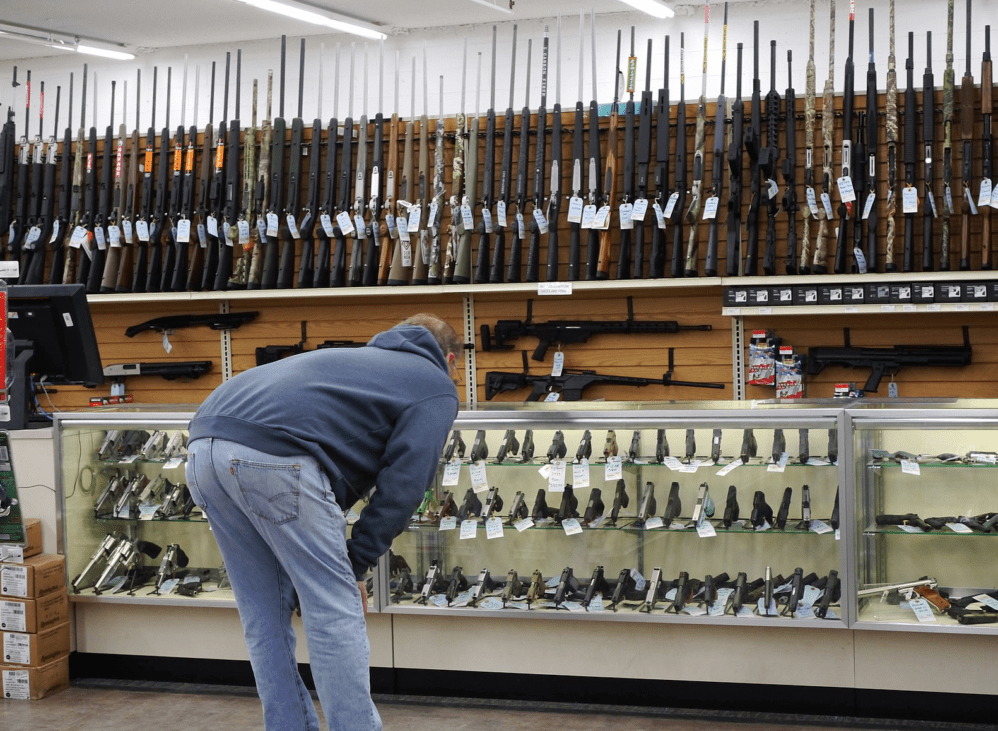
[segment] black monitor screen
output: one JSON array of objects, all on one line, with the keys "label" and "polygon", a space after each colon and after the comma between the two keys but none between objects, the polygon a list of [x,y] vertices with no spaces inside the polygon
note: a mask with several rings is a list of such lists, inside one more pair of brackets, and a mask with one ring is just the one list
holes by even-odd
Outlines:
[{"label": "black monitor screen", "polygon": [[47,377],[49,381],[94,386],[104,382],[101,359],[83,284],[67,285],[15,285],[8,288],[8,326],[15,341],[15,350],[19,350],[17,341],[28,341],[34,353],[27,365],[28,374]]}]

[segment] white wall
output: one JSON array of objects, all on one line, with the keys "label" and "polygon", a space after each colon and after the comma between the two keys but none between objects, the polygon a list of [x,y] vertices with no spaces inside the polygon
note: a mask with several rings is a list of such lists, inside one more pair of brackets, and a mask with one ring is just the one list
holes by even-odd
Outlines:
[{"label": "white wall", "polygon": [[[195,65],[202,67],[197,113],[199,127],[208,121],[210,63],[218,61],[215,122],[220,122],[225,51],[233,52],[230,109],[234,107],[235,49],[242,48],[242,123],[248,124],[253,78],[260,80],[260,119],[265,112],[267,70],[275,70],[274,110],[276,115],[280,40],[241,43],[224,38],[224,24],[219,24],[220,38],[218,44],[163,49],[124,63],[68,54],[17,62],[20,81],[27,68],[33,69],[31,135],[37,132],[37,81],[46,81],[46,135],[51,133],[56,85],[63,85],[61,131],[65,126],[69,73],[75,71],[74,128],[79,120],[80,77],[84,60],[90,61],[87,125],[91,125],[93,72],[98,74],[98,128],[108,125],[111,79],[119,82],[115,124],[121,121],[121,88],[128,81],[128,129],[134,125],[136,68],[142,71],[141,129],[151,124],[152,66],[160,66],[156,125],[164,126],[166,66],[173,66],[171,126],[179,124],[184,54],[189,60],[187,126],[193,118]],[[413,89],[411,58],[417,56],[416,115],[422,114],[422,53],[427,48],[429,114],[434,117],[439,107],[439,75],[445,75],[444,114],[457,113],[461,98],[461,57],[464,37],[468,42],[467,111],[474,112],[477,54],[482,53],[482,112],[488,107],[492,25],[414,29],[385,41],[385,112],[392,112],[396,51],[400,58],[400,112],[407,118]],[[700,96],[704,14],[700,5],[665,22],[640,13],[598,15],[596,28],[598,92],[600,102],[612,101],[617,28],[624,30],[624,51],[628,51],[630,25],[637,25],[638,91],[644,88],[647,38],[652,37],[652,90],[659,88],[664,74],[663,37],[671,35],[671,96],[678,99],[680,33],[686,33],[687,101]],[[777,87],[782,93],[787,83],[786,50],[793,50],[795,89],[803,97],[808,49],[809,3],[802,0],[764,0],[731,4],[729,13],[727,95],[735,92],[735,43],[744,43],[743,96],[751,96],[753,20],[760,20],[762,93],[769,89],[769,40],[777,40]],[[933,63],[936,85],[941,87],[945,60],[946,3],[939,0],[898,0],[895,11],[899,86],[904,89],[908,31],[915,32],[915,83],[920,87],[925,63],[926,30],[933,30]],[[340,42],[339,120],[348,113],[350,35],[309,36],[306,48],[304,118],[311,120],[317,111],[320,42],[324,44],[322,117],[327,120],[333,113],[335,43]],[[518,110],[524,103],[527,38],[534,42],[529,105],[536,110],[540,95],[540,46],[545,22],[551,26],[551,71],[548,106],[555,102],[555,18],[519,23],[514,104]],[[858,7],[855,31],[857,91],[864,91],[868,54],[868,8],[875,8],[876,56],[879,89],[886,88],[889,2],[878,0]],[[562,105],[572,108],[578,96],[579,18],[562,18]],[[712,7],[708,52],[707,95],[714,98],[719,91],[723,4],[715,1]],[[508,106],[512,21],[498,24],[496,104],[502,111]],[[984,24],[998,19],[998,0],[974,0],[971,68],[978,83],[984,43]],[[815,55],[818,94],[828,73],[829,3],[817,2]],[[837,2],[835,89],[841,92],[848,45],[848,2]],[[288,38],[286,118],[297,113],[299,37]],[[958,83],[965,70],[965,5],[957,1],[954,38],[954,63]],[[368,43],[368,112],[373,116],[378,105],[378,44]],[[359,41],[354,79],[354,117],[361,116],[363,96],[363,41]],[[586,16],[583,100],[591,99],[591,40]],[[23,127],[24,85],[19,87],[14,100],[19,135]],[[11,103],[11,86],[0,84],[0,104]],[[9,79],[14,61],[0,65],[0,79]],[[998,56],[998,26],[996,22],[996,52]],[[275,15],[275,33],[281,32]]]}]

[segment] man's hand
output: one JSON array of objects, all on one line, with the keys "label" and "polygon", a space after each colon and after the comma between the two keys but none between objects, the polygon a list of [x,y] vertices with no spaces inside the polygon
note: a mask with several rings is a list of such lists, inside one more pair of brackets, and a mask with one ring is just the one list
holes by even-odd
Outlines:
[{"label": "man's hand", "polygon": [[362,602],[363,612],[366,616],[368,607],[368,598],[366,586],[366,581],[357,581],[357,586],[359,591]]}]

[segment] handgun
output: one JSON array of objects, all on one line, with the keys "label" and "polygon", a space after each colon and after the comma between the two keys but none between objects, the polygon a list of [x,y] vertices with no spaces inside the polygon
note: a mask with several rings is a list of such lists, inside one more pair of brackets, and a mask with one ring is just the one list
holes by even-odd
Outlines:
[{"label": "handgun", "polygon": [[791,582],[791,586],[786,605],[782,613],[784,615],[795,616],[801,598],[802,598],[804,589],[803,576],[803,568],[797,567],[794,572]]},{"label": "handgun", "polygon": [[117,469],[113,469],[108,474],[110,478],[107,485],[95,503],[94,508],[94,517],[97,518],[107,515],[113,515],[113,507],[120,497],[121,491],[126,482],[126,476]]},{"label": "handgun", "polygon": [[81,573],[76,576],[71,582],[72,591],[78,594],[81,590],[95,585],[91,582],[91,577],[100,575],[120,541],[128,540],[119,532],[105,535]]},{"label": "handgun", "polygon": [[178,570],[188,567],[189,561],[189,557],[178,544],[174,543],[169,545],[164,554],[155,578],[155,587],[150,595],[159,595],[164,582],[175,577]]},{"label": "handgun", "polygon": [[432,593],[439,593],[445,586],[438,560],[434,559],[431,564],[426,574],[421,590],[420,596],[416,601],[417,604],[426,605]]},{"label": "handgun", "polygon": [[806,484],[802,486],[802,519],[797,526],[797,530],[809,530],[811,525],[810,487]]},{"label": "handgun", "polygon": [[836,599],[835,595],[839,587],[838,575],[836,570],[831,570],[828,575],[824,592],[815,611],[816,616],[823,619],[826,618],[829,606]]},{"label": "handgun", "polygon": [[392,594],[392,603],[398,603],[405,599],[410,598],[414,590],[414,583],[411,576],[411,572],[406,568],[400,572],[395,585],[395,589]]},{"label": "handgun", "polygon": [[642,523],[646,522],[649,518],[654,516],[657,509],[657,505],[654,493],[655,487],[653,482],[646,482],[641,504],[637,516],[637,522]]},{"label": "handgun", "polygon": [[604,460],[618,455],[618,448],[615,431],[613,430],[608,430],[606,437],[604,449]]},{"label": "handgun", "polygon": [[737,490],[734,485],[730,485],[727,494],[725,511],[723,517],[722,524],[725,529],[730,529],[733,523],[739,519],[739,505],[737,501]]},{"label": "handgun", "polygon": [[486,434],[485,430],[478,430],[474,440],[470,455],[470,459],[472,463],[476,463],[485,459],[488,457],[488,446],[486,440]]},{"label": "handgun", "polygon": [[551,517],[551,511],[547,504],[545,491],[543,488],[538,490],[530,517],[536,522],[549,519]]},{"label": "handgun", "polygon": [[115,505],[113,517],[120,518],[132,518],[137,517],[138,495],[145,487],[149,481],[147,476],[141,473],[135,475],[125,486],[121,493],[119,498]]},{"label": "handgun", "polygon": [[449,579],[445,595],[449,606],[453,603],[457,596],[468,588],[468,581],[462,572],[463,570],[461,566],[455,566]]},{"label": "handgun", "polygon": [[105,433],[105,437],[97,451],[97,457],[101,460],[106,460],[112,457],[115,451],[114,446],[115,442],[120,438],[121,430],[109,430]]},{"label": "handgun", "polygon": [[675,519],[677,521],[681,513],[682,507],[681,499],[679,494],[680,488],[679,483],[674,481],[671,485],[663,520],[665,527],[669,527]]},{"label": "handgun", "polygon": [[656,450],[655,454],[657,463],[663,463],[666,457],[670,456],[670,452],[665,429],[658,429],[656,436]]},{"label": "handgun", "polygon": [[703,582],[704,592],[702,602],[708,611],[712,609],[718,597],[718,587],[728,582],[729,578],[728,573],[724,572],[718,576],[706,575]]},{"label": "handgun", "polygon": [[533,459],[534,453],[533,430],[526,430],[522,444],[520,457],[523,464],[529,462]]},{"label": "handgun", "polygon": [[115,443],[117,452],[116,457],[119,460],[137,453],[149,438],[149,433],[143,430],[130,430],[125,432],[120,440]]},{"label": "handgun", "polygon": [[640,430],[634,430],[632,436],[630,447],[628,453],[628,459],[632,462],[636,461],[640,456],[640,438],[641,434]]},{"label": "handgun", "polygon": [[753,429],[745,429],[743,433],[743,439],[740,452],[740,457],[742,464],[746,464],[750,458],[757,457],[757,442]]},{"label": "handgun", "polygon": [[731,604],[732,614],[737,615],[744,603],[745,599],[747,576],[745,572],[739,572],[737,575],[734,589],[731,595]]},{"label": "handgun", "polygon": [[658,567],[654,567],[651,576],[649,579],[646,590],[645,599],[639,607],[638,611],[644,613],[651,613],[659,600],[663,582],[662,577],[662,569]]},{"label": "handgun", "polygon": [[481,501],[474,492],[473,488],[469,488],[464,497],[462,504],[459,509],[456,517],[459,522],[481,515],[483,506]]},{"label": "handgun", "polygon": [[560,506],[555,517],[559,524],[565,520],[572,518],[578,518],[579,514],[577,511],[578,499],[574,494],[573,485],[567,484],[562,495]]},{"label": "handgun", "polygon": [[836,464],[838,459],[838,443],[837,428],[832,428],[828,430],[828,459],[831,464]]},{"label": "handgun", "polygon": [[509,514],[509,526],[515,523],[527,518],[529,514],[525,501],[525,494],[521,491],[517,491],[511,508]]},{"label": "handgun", "polygon": [[531,583],[529,585],[526,597],[528,606],[534,601],[539,600],[543,600],[546,587],[542,574],[539,570],[535,570],[532,575]]},{"label": "handgun", "polygon": [[785,490],[779,508],[776,515],[773,527],[779,530],[785,529],[790,507],[790,503],[792,496],[792,488],[788,486]]},{"label": "handgun", "polygon": [[830,524],[834,530],[838,530],[840,525],[839,516],[839,491],[837,490],[830,520]]},{"label": "handgun", "polygon": [[685,607],[690,591],[690,581],[688,572],[682,571],[679,574],[675,589],[675,597],[671,605],[666,609],[666,613],[673,610],[678,614]]},{"label": "handgun", "polygon": [[166,441],[166,432],[162,430],[155,430],[143,445],[140,451],[141,458],[147,460],[151,460],[159,455]]},{"label": "handgun", "polygon": [[508,602],[524,593],[524,588],[515,569],[512,569],[508,572],[502,596],[503,606],[505,607]]},{"label": "handgun", "polygon": [[695,429],[686,429],[685,450],[685,461],[688,463],[694,459],[696,455]]},{"label": "handgun", "polygon": [[799,464],[805,464],[810,460],[809,447],[809,434],[808,429],[799,429],[799,437],[798,460]]},{"label": "handgun", "polygon": [[508,454],[515,455],[518,453],[520,445],[515,436],[515,431],[509,428],[505,433],[499,448],[496,454],[496,463],[501,464],[505,459]]},{"label": "handgun", "polygon": [[552,600],[556,607],[560,606],[565,600],[567,595],[574,594],[579,591],[580,586],[578,581],[574,576],[574,570],[570,567],[566,567],[563,571],[561,575]]},{"label": "handgun", "polygon": [[564,435],[561,430],[557,430],[553,437],[552,442],[547,451],[547,458],[549,463],[557,459],[563,459],[567,453],[567,448],[564,439]]},{"label": "handgun", "polygon": [[609,606],[612,611],[617,611],[617,607],[619,603],[628,598],[628,594],[636,590],[637,583],[631,573],[627,568],[621,570],[615,585]]},{"label": "handgun", "polygon": [[491,487],[488,492],[481,515],[484,521],[487,521],[494,513],[502,510],[504,503],[498,491],[498,487]]},{"label": "handgun", "polygon": [[763,491],[757,490],[754,495],[753,502],[753,507],[750,516],[751,525],[756,528],[762,527],[764,523],[773,524],[773,511],[767,502]]},{"label": "handgun", "polygon": [[461,430],[454,430],[445,448],[443,455],[444,462],[450,462],[453,458],[456,451],[458,459],[463,459],[465,452],[466,446],[461,436]]},{"label": "handgun", "polygon": [[762,616],[779,616],[776,614],[770,614],[770,609],[773,602],[773,598],[774,582],[770,566],[766,566],[764,578],[763,603],[763,611]]},{"label": "handgun", "polygon": [[575,458],[575,463],[581,463],[584,459],[588,460],[592,453],[591,436],[590,430],[585,430],[577,450]]},{"label": "handgun", "polygon": [[153,543],[141,540],[134,542],[124,538],[115,545],[113,551],[107,560],[106,567],[94,586],[95,595],[100,595],[103,586],[120,572],[127,574],[141,560],[141,555],[145,555],[152,559],[157,558],[162,550],[160,546]]},{"label": "handgun", "polygon": [[771,458],[774,464],[779,463],[783,455],[786,451],[786,442],[783,430],[784,429],[778,428],[774,430]]},{"label": "handgun", "polygon": [[438,522],[442,519],[447,517],[456,516],[458,511],[458,507],[453,496],[453,492],[449,490],[445,492],[435,516],[435,521]]},{"label": "handgun", "polygon": [[496,586],[496,582],[491,577],[490,571],[486,568],[482,568],[472,592],[472,595],[467,605],[474,608],[480,600],[488,593],[494,590]]},{"label": "handgun", "polygon": [[601,488],[592,488],[585,512],[582,520],[588,525],[603,515],[605,506],[601,496]]},{"label": "handgun", "polygon": [[721,454],[722,429],[714,429],[712,435],[710,459],[715,464],[720,460]]},{"label": "handgun", "polygon": [[184,433],[178,431],[170,438],[163,450],[161,456],[165,462],[180,455],[182,450],[186,446]]},{"label": "handgun", "polygon": [[626,492],[626,487],[625,482],[622,478],[617,481],[615,490],[614,501],[610,516],[610,521],[611,525],[616,526],[617,519],[621,508],[627,508],[629,503],[629,497]]},{"label": "handgun", "polygon": [[597,592],[606,597],[610,592],[610,587],[605,577],[603,566],[598,566],[594,571],[585,592],[585,595],[581,603],[583,607],[588,609]]},{"label": "handgun", "polygon": [[695,528],[708,518],[713,517],[715,510],[714,504],[710,497],[708,484],[705,482],[699,486],[696,502],[693,511],[691,521],[691,526]]}]

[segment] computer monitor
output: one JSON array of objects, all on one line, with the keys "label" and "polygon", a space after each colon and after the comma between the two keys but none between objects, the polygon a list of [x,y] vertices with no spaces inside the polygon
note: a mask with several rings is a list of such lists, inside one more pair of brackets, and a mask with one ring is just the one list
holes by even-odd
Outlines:
[{"label": "computer monitor", "polygon": [[15,285],[8,287],[8,326],[14,341],[15,360],[11,396],[11,422],[6,428],[24,428],[28,426],[26,414],[34,400],[29,378],[41,379],[58,384],[76,384],[91,387],[104,383],[102,365],[84,284],[64,285]]}]

